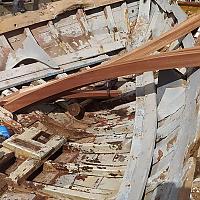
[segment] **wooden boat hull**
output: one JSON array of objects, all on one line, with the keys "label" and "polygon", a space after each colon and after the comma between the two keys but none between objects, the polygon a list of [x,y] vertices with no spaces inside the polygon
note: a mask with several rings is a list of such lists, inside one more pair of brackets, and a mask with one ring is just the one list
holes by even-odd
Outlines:
[{"label": "wooden boat hull", "polygon": [[[199,24],[194,19],[193,27],[184,25],[187,35],[175,28],[174,35],[175,39],[171,40],[172,34],[165,37],[160,35],[185,20],[187,16],[176,4],[165,1],[130,1],[96,2],[83,8],[79,7],[63,13],[67,6],[61,1],[53,8],[56,14],[56,18],[52,17],[52,12],[48,13],[44,11],[44,17],[33,18],[36,21],[20,21],[13,29],[13,23],[5,29],[0,28],[1,35],[0,40],[1,44],[0,85],[1,94],[5,101],[1,102],[0,112],[1,124],[6,126],[12,134],[10,138],[3,141],[0,151],[0,174],[2,182],[0,186],[2,199],[81,199],[115,199],[119,200],[162,199],[186,199],[190,196],[195,200],[197,195],[196,191],[199,186],[197,162],[199,157],[198,149],[199,117],[199,69],[170,69],[156,72],[150,71],[139,74],[131,74],[131,76],[120,77],[120,65],[124,62],[133,62],[134,53],[123,54],[135,49],[135,56],[142,57],[148,54],[156,53],[162,55],[162,51],[170,51],[175,49],[188,48],[193,47],[195,42],[194,38],[190,32]],[[5,106],[5,102],[16,98],[15,93],[20,95],[45,85],[60,82],[68,77],[78,77],[78,74],[84,74],[81,70],[92,71],[95,66],[105,61],[99,68],[115,63],[118,70],[117,75],[108,74],[108,78],[115,78],[115,80],[108,80],[96,83],[95,77],[92,85],[88,85],[71,92],[71,96],[59,96],[51,101],[40,102],[15,113],[18,109]],[[156,44],[147,41],[158,37],[157,46],[146,45],[142,49],[141,44]],[[111,98],[100,100],[92,99],[95,94]],[[76,79],[76,87],[84,80]],[[15,20],[23,19],[20,14]],[[194,56],[193,49],[187,50]],[[50,88],[49,94],[56,92]],[[164,41],[162,48],[157,47]],[[84,2],[75,3],[83,6]],[[195,67],[199,62],[195,56],[196,62]],[[70,1],[70,9],[74,4]],[[6,22],[6,17],[0,26]],[[30,16],[37,15],[31,12]],[[113,61],[107,61],[115,57]],[[118,58],[119,53],[123,56]]]}]

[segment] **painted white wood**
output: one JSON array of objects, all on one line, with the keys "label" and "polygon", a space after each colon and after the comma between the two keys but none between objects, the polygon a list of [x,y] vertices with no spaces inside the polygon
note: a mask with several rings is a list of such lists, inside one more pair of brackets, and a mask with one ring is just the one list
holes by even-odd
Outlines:
[{"label": "painted white wood", "polygon": [[[154,87],[155,85],[153,76],[153,72],[147,72],[142,75],[136,77],[136,104],[135,125],[134,132],[131,149],[129,161],[125,173],[117,198],[119,200],[133,199],[137,200],[141,199],[144,191],[148,176],[151,164],[154,147],[155,143],[157,124],[157,114],[156,95]],[[146,91],[151,92],[146,94]],[[149,91],[150,87],[152,92]]]}]

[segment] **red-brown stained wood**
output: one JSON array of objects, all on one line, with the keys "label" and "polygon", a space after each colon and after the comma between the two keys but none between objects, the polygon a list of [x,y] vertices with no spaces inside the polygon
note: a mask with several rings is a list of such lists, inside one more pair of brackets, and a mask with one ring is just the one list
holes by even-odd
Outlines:
[{"label": "red-brown stained wood", "polygon": [[91,98],[98,99],[105,98],[116,97],[121,95],[121,92],[117,90],[100,90],[98,91],[73,91],[69,93],[72,93],[63,97],[64,98],[68,99],[81,98]]},{"label": "red-brown stained wood", "polygon": [[[116,97],[121,95],[121,91],[115,90],[101,90],[93,91],[87,90],[89,91],[81,90],[77,90],[69,92],[68,91],[68,95],[61,97],[67,99],[71,99],[80,98],[78,99],[85,98],[90,98],[99,99],[103,98],[103,99],[107,98],[111,98]],[[0,106],[2,106],[6,104],[6,103],[15,99],[23,90],[18,92],[17,92],[5,97],[1,98],[0,101]],[[36,89],[34,88],[30,88],[29,92],[32,89]],[[22,93],[25,94],[25,93],[26,92]]]},{"label": "red-brown stained wood", "polygon": [[34,90],[29,91],[24,94],[22,93],[17,96],[12,100],[4,105],[4,108],[12,112],[14,112],[20,109],[35,103],[55,97],[55,98],[62,97],[64,92],[68,91],[88,85],[99,81],[117,78],[120,76],[124,76],[129,74],[140,73],[147,71],[151,71],[167,69],[187,67],[195,67],[200,65],[200,47],[195,47],[187,49],[179,50],[166,53],[161,53],[157,55],[146,56],[143,58],[133,60],[133,57],[131,61],[126,61],[115,64],[111,63],[110,64],[102,65],[100,69],[99,67],[92,68],[86,71],[82,72],[57,80],[44,84],[40,87]]}]

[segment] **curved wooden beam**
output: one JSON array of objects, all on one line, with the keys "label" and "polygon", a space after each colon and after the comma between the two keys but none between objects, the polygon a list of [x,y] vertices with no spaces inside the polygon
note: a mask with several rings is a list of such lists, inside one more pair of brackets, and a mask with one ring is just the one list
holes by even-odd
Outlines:
[{"label": "curved wooden beam", "polygon": [[63,96],[63,93],[78,88],[100,81],[109,79],[113,79],[118,77],[136,73],[141,73],[147,71],[152,71],[166,69],[170,69],[180,67],[195,67],[200,65],[200,46],[192,48],[164,53],[157,55],[146,56],[146,57],[125,62],[116,64],[102,65],[101,68],[96,67],[83,72],[78,73],[58,80],[53,81],[43,85],[35,90],[27,91],[18,95],[12,100],[6,103],[4,106],[8,111],[14,112],[25,107],[43,100],[46,100]]}]

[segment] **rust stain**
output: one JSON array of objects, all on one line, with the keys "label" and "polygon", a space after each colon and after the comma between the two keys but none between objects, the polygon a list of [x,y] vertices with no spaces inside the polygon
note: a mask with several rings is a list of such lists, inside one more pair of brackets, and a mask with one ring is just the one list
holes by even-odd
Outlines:
[{"label": "rust stain", "polygon": [[117,150],[121,150],[122,148],[122,141],[118,141],[114,142],[106,142],[109,144],[114,148]]},{"label": "rust stain", "polygon": [[114,114],[120,117],[120,121],[121,120],[125,118],[127,118],[128,113],[127,109],[128,107],[124,108],[123,108],[116,110],[111,110],[110,113],[113,114]]},{"label": "rust stain", "polygon": [[118,154],[115,155],[113,160],[117,160],[121,162],[124,162],[126,158],[126,156]]},{"label": "rust stain", "polygon": [[23,125],[21,126],[28,127],[33,124],[40,119],[40,116],[33,112],[34,113],[31,113],[21,114],[19,119],[18,120],[19,123]]},{"label": "rust stain", "polygon": [[163,153],[159,148],[158,152],[158,156],[157,161],[159,162],[161,159],[163,155]]},{"label": "rust stain", "polygon": [[161,173],[159,177],[161,180],[165,180],[166,176],[166,174],[162,173]]},{"label": "rust stain", "polygon": [[172,148],[174,144],[175,144],[177,139],[177,135],[171,139],[167,144],[167,151],[171,148]]},{"label": "rust stain", "polygon": [[94,167],[87,166],[83,166],[82,169],[83,171],[88,172],[92,172],[93,168]]},{"label": "rust stain", "polygon": [[86,175],[80,174],[75,177],[76,180],[80,180],[85,181],[85,179],[89,176]]},{"label": "rust stain", "polygon": [[54,120],[46,115],[43,115],[41,119],[40,118],[41,123],[47,127],[49,133],[51,133],[63,136],[67,139],[69,140],[73,140],[73,141],[81,139],[90,137],[94,137],[93,134],[87,132],[83,130],[77,130],[72,128],[66,127],[69,125],[65,124],[62,124]]},{"label": "rust stain", "polygon": [[9,53],[10,53],[10,48],[2,47],[1,46],[1,50],[0,59],[1,57],[0,62],[0,71],[6,70],[5,69],[6,65]]}]

